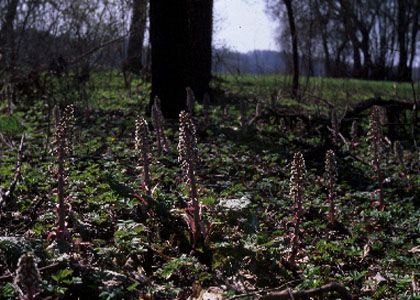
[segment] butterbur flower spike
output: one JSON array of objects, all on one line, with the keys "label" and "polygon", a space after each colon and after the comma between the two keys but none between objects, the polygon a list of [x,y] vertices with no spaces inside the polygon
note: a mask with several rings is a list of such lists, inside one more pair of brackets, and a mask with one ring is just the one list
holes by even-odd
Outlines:
[{"label": "butterbur flower spike", "polygon": [[61,124],[63,128],[65,135],[65,150],[67,155],[71,155],[73,151],[74,145],[73,140],[75,123],[76,123],[74,112],[74,107],[73,105],[69,105],[65,107],[62,118]]},{"label": "butterbur flower spike", "polygon": [[[376,174],[375,175],[378,187],[372,194],[372,204],[379,207],[380,211],[384,209],[383,184],[384,179],[383,166],[385,158],[384,155],[385,147],[385,143],[380,122],[380,113],[379,108],[375,106],[371,114],[369,128],[367,136],[367,140],[369,144],[369,148],[368,150],[370,158],[370,164],[373,170]],[[377,198],[377,201],[374,199]]]},{"label": "butterbur flower spike", "polygon": [[[191,116],[188,112],[182,111],[180,114],[179,141],[178,145],[179,157],[178,159],[186,176],[190,175],[189,171],[191,171],[191,174],[195,174],[195,167],[198,160],[198,153],[196,132],[196,128],[192,120]],[[188,179],[191,180],[191,178]]]},{"label": "butterbur flower spike", "polygon": [[290,264],[294,265],[299,248],[299,235],[300,231],[301,217],[303,212],[302,201],[303,201],[304,183],[306,172],[305,160],[301,152],[294,153],[294,155],[291,167],[290,188],[289,195],[295,205],[294,218],[293,222],[294,226],[294,231],[291,237],[292,250],[288,260]]},{"label": "butterbur flower spike", "polygon": [[55,126],[54,149],[54,154],[56,158],[57,166],[57,170],[56,174],[57,178],[57,194],[58,198],[57,211],[57,225],[55,231],[55,236],[57,240],[62,242],[69,239],[70,235],[67,229],[66,224],[67,209],[66,208],[65,197],[66,167],[66,161],[73,148],[73,141],[72,137],[75,124],[74,111],[74,107],[71,105],[66,107],[62,115],[60,111],[57,107],[54,112],[55,116]]},{"label": "butterbur flower spike", "polygon": [[143,117],[139,117],[136,121],[135,140],[135,148],[143,169],[143,185],[146,191],[149,196],[151,195],[151,190],[150,167],[150,135],[148,125],[146,121]]},{"label": "butterbur flower spike", "polygon": [[14,280],[14,284],[18,290],[21,300],[31,300],[35,298],[39,292],[40,288],[41,278],[36,262],[36,258],[33,253],[29,252],[20,256],[18,263],[16,273]]},{"label": "butterbur flower spike", "polygon": [[337,178],[337,166],[336,157],[334,151],[328,150],[326,154],[325,163],[325,179],[327,191],[327,200],[329,203],[329,212],[328,217],[331,224],[335,223],[335,202],[334,204],[335,197],[335,193],[334,189]]},{"label": "butterbur flower spike", "polygon": [[190,188],[189,190],[190,204],[189,211],[192,211],[193,217],[193,226],[189,226],[194,229],[193,233],[194,245],[202,239],[202,232],[200,208],[197,196],[196,167],[199,160],[197,144],[196,129],[189,112],[181,111],[179,119],[179,141],[178,145],[179,157],[178,159],[181,164],[182,169]]},{"label": "butterbur flower spike", "polygon": [[291,167],[290,187],[289,194],[290,198],[297,204],[302,204],[303,184],[304,179],[306,174],[306,170],[305,161],[303,156],[301,152],[296,152],[294,156]]}]

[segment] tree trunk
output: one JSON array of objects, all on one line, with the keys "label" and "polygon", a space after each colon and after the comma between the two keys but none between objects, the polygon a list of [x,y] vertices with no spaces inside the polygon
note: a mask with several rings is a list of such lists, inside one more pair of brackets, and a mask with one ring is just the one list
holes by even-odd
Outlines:
[{"label": "tree trunk", "polygon": [[314,10],[316,15],[316,19],[318,20],[318,29],[320,33],[322,45],[322,49],[324,53],[324,76],[332,76],[331,63],[331,56],[329,47],[328,42],[328,33],[327,35],[328,26],[330,18],[330,14],[329,13],[325,16],[322,15],[321,10],[321,4],[319,0],[316,0],[312,9]]},{"label": "tree trunk", "polygon": [[410,79],[412,79],[412,71],[414,59],[416,55],[417,36],[419,27],[420,17],[420,0],[417,0],[414,5],[413,8],[413,19],[412,24],[411,45],[411,56],[409,64],[409,71]]},{"label": "tree trunk", "polygon": [[353,50],[353,67],[352,76],[355,78],[360,78],[362,73],[361,60],[359,48],[352,42]]},{"label": "tree trunk", "polygon": [[326,34],[323,33],[322,36],[322,42],[324,53],[324,58],[325,76],[328,76],[326,77],[332,76],[331,67],[331,60],[330,55]]},{"label": "tree trunk", "polygon": [[363,39],[361,44],[361,48],[364,56],[364,62],[362,76],[366,79],[370,79],[371,75],[372,63],[370,52],[369,39],[369,33],[367,32],[365,33],[363,33]]},{"label": "tree trunk", "polygon": [[188,72],[187,68],[188,62],[188,56],[186,50],[188,46],[187,29],[187,0],[170,1],[160,0],[150,0],[150,28],[152,51],[152,89],[151,102],[157,95],[161,100],[161,106],[163,114],[168,118],[176,119],[181,110],[186,109],[185,96],[185,89],[188,85]]},{"label": "tree trunk", "polygon": [[408,54],[406,35],[408,31],[408,25],[407,4],[407,0],[398,0],[397,27],[399,50],[398,74],[398,81],[406,81],[410,79],[409,76],[408,68],[407,64]]},{"label": "tree trunk", "polygon": [[292,44],[293,60],[293,76],[292,91],[292,95],[295,99],[298,95],[299,85],[299,63],[298,42],[297,33],[295,23],[294,13],[292,4],[292,0],[283,0],[284,3],[286,7],[288,17],[291,39]]},{"label": "tree trunk", "polygon": [[0,65],[7,65],[9,60],[9,62],[14,60],[13,58],[15,49],[14,42],[14,34],[13,23],[16,17],[19,0],[9,0],[6,9],[6,13],[4,16],[3,23],[1,24],[0,35]]},{"label": "tree trunk", "polygon": [[179,0],[175,1],[159,0],[150,0],[150,17],[152,53],[152,87],[151,102],[156,95],[161,98],[162,112],[168,118],[177,119],[180,111],[186,109],[186,95],[185,88],[189,86],[199,95],[207,91],[211,75],[212,4],[213,0]]},{"label": "tree trunk", "polygon": [[345,39],[333,52],[335,52],[335,63],[334,68],[331,68],[332,72],[334,77],[339,77],[348,76],[348,74],[345,67],[345,61],[341,59],[342,54],[345,48],[346,48],[347,42]]}]

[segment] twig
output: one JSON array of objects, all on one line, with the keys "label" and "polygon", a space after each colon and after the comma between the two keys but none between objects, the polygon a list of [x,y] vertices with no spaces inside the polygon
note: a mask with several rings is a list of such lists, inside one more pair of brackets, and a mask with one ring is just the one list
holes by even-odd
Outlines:
[{"label": "twig", "polygon": [[295,283],[301,282],[303,280],[301,279],[297,279],[285,283],[278,287],[274,288],[266,289],[249,293],[242,294],[233,296],[227,299],[228,300],[232,300],[239,299],[245,297],[256,296],[260,296],[266,294],[267,294],[278,291],[283,291],[285,287]]},{"label": "twig", "polygon": [[261,297],[260,300],[285,300],[296,299],[294,300],[303,299],[309,299],[312,297],[317,297],[321,296],[326,293],[331,292],[335,292],[340,295],[341,298],[345,300],[352,300],[353,298],[352,296],[343,285],[335,282],[332,282],[321,287],[317,288],[299,291],[292,291],[289,289],[284,290],[279,292],[275,292]]},{"label": "twig", "polygon": [[12,143],[8,142],[7,140],[1,132],[0,133],[0,138],[1,142],[3,142],[7,147],[12,148],[13,148],[13,147]]},{"label": "twig", "polygon": [[125,34],[125,35],[119,37],[106,42],[100,45],[94,47],[69,62],[69,65],[72,65],[77,63],[86,57],[101,49],[106,47],[114,43],[124,40],[128,35],[129,34]]}]

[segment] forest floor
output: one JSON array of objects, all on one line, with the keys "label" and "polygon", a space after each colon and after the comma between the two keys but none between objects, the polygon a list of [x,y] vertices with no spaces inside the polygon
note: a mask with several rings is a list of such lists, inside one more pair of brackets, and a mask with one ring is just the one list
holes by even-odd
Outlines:
[{"label": "forest floor", "polygon": [[[366,139],[369,120],[369,109],[357,119],[358,131],[351,148],[341,139],[333,147],[329,132],[303,122],[299,117],[303,112],[310,120],[329,117],[328,105],[333,104],[339,116],[344,115],[354,103],[376,96],[386,99],[412,99],[412,86],[358,81],[319,80],[306,89],[306,96],[300,101],[293,101],[273,87],[282,85],[273,77],[223,77],[216,81],[215,105],[210,105],[209,124],[203,122],[203,106],[197,103],[195,116],[200,160],[197,175],[204,225],[212,229],[202,246],[192,251],[189,228],[184,220],[189,189],[178,162],[178,128],[176,123],[166,122],[166,133],[170,141],[170,152],[159,157],[152,150],[151,169],[153,193],[147,208],[134,195],[143,195],[142,174],[134,148],[135,118],[145,111],[150,85],[138,83],[129,97],[120,78],[109,80],[104,76],[90,89],[88,102],[77,101],[74,149],[68,168],[65,191],[70,207],[67,224],[72,238],[68,249],[62,251],[51,237],[56,221],[57,184],[54,174],[56,162],[52,154],[53,124],[50,107],[40,100],[16,109],[10,117],[3,111],[0,116],[0,188],[7,190],[14,177],[21,134],[25,134],[20,178],[7,206],[2,209],[0,218],[0,299],[14,299],[18,293],[13,278],[20,255],[28,251],[34,252],[42,276],[39,299],[186,299],[190,297],[205,299],[204,292],[228,299],[254,299],[272,291],[290,288],[294,291],[316,288],[332,282],[340,283],[357,299],[420,299],[420,265],[419,154],[413,146],[413,137],[419,140],[419,129],[406,125],[399,129],[400,140],[385,147],[384,166],[384,211],[372,206],[372,198],[378,186],[374,171],[370,165],[369,143]],[[296,151],[301,151],[306,161],[303,207],[296,264],[288,264],[295,207],[289,195],[291,161]],[[334,147],[337,157],[338,179],[335,187],[337,222],[331,226],[327,217],[329,205],[325,186],[324,169],[325,151]],[[349,127],[339,130],[345,140],[350,141]],[[254,119],[257,102],[262,116]],[[410,121],[412,117],[408,111],[405,120]],[[333,293],[323,297],[335,298]]]}]

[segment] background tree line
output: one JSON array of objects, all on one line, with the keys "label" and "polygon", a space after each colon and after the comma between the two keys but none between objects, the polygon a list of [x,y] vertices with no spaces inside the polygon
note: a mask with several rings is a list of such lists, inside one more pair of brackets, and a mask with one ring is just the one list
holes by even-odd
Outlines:
[{"label": "background tree line", "polygon": [[[211,77],[212,61],[222,58],[219,51],[212,51],[213,15],[213,0],[181,0],[175,1],[153,0],[77,0],[73,1],[51,0],[2,0],[0,4],[0,76],[3,86],[9,86],[14,101],[23,95],[51,97],[51,77],[61,79],[61,87],[67,87],[66,95],[71,90],[83,90],[89,82],[93,70],[114,69],[123,72],[126,89],[130,90],[133,75],[152,81],[152,99],[158,95],[162,100],[162,109],[168,117],[175,117],[185,106],[185,87],[191,87],[200,101],[208,90]],[[411,81],[418,45],[420,0],[391,0],[381,1],[359,0],[265,0],[268,12],[277,20],[280,28],[278,39],[285,53],[290,53],[290,62],[294,71],[293,94],[297,94],[299,73],[318,76],[320,62],[324,67],[325,76]]]},{"label": "background tree line", "polygon": [[308,73],[314,75],[314,63],[321,58],[324,62],[325,76],[387,80],[410,81],[412,77],[412,71],[419,46],[418,41],[420,4],[420,0],[390,0],[382,1],[360,0],[304,0],[300,1],[292,0],[266,0],[267,9],[273,18],[279,21],[280,27],[278,39],[283,49],[291,49],[290,42],[290,11],[294,12],[292,18],[296,28],[297,56],[301,62],[300,69],[304,69]]},{"label": "background tree line", "polygon": [[152,99],[157,95],[161,96],[163,109],[168,116],[175,117],[184,105],[185,89],[189,85],[200,99],[207,90],[211,77],[213,0],[184,0],[180,1],[144,0],[79,0],[73,1],[51,0],[5,0],[0,3],[0,75],[4,84],[11,86],[13,101],[24,93],[48,93],[48,87],[42,82],[46,74],[58,77],[71,77],[70,81],[66,79],[66,86],[72,83],[78,88],[88,82],[92,71],[112,68],[121,70],[124,76],[126,88],[130,88],[132,75],[141,75],[147,80],[152,72]]}]

